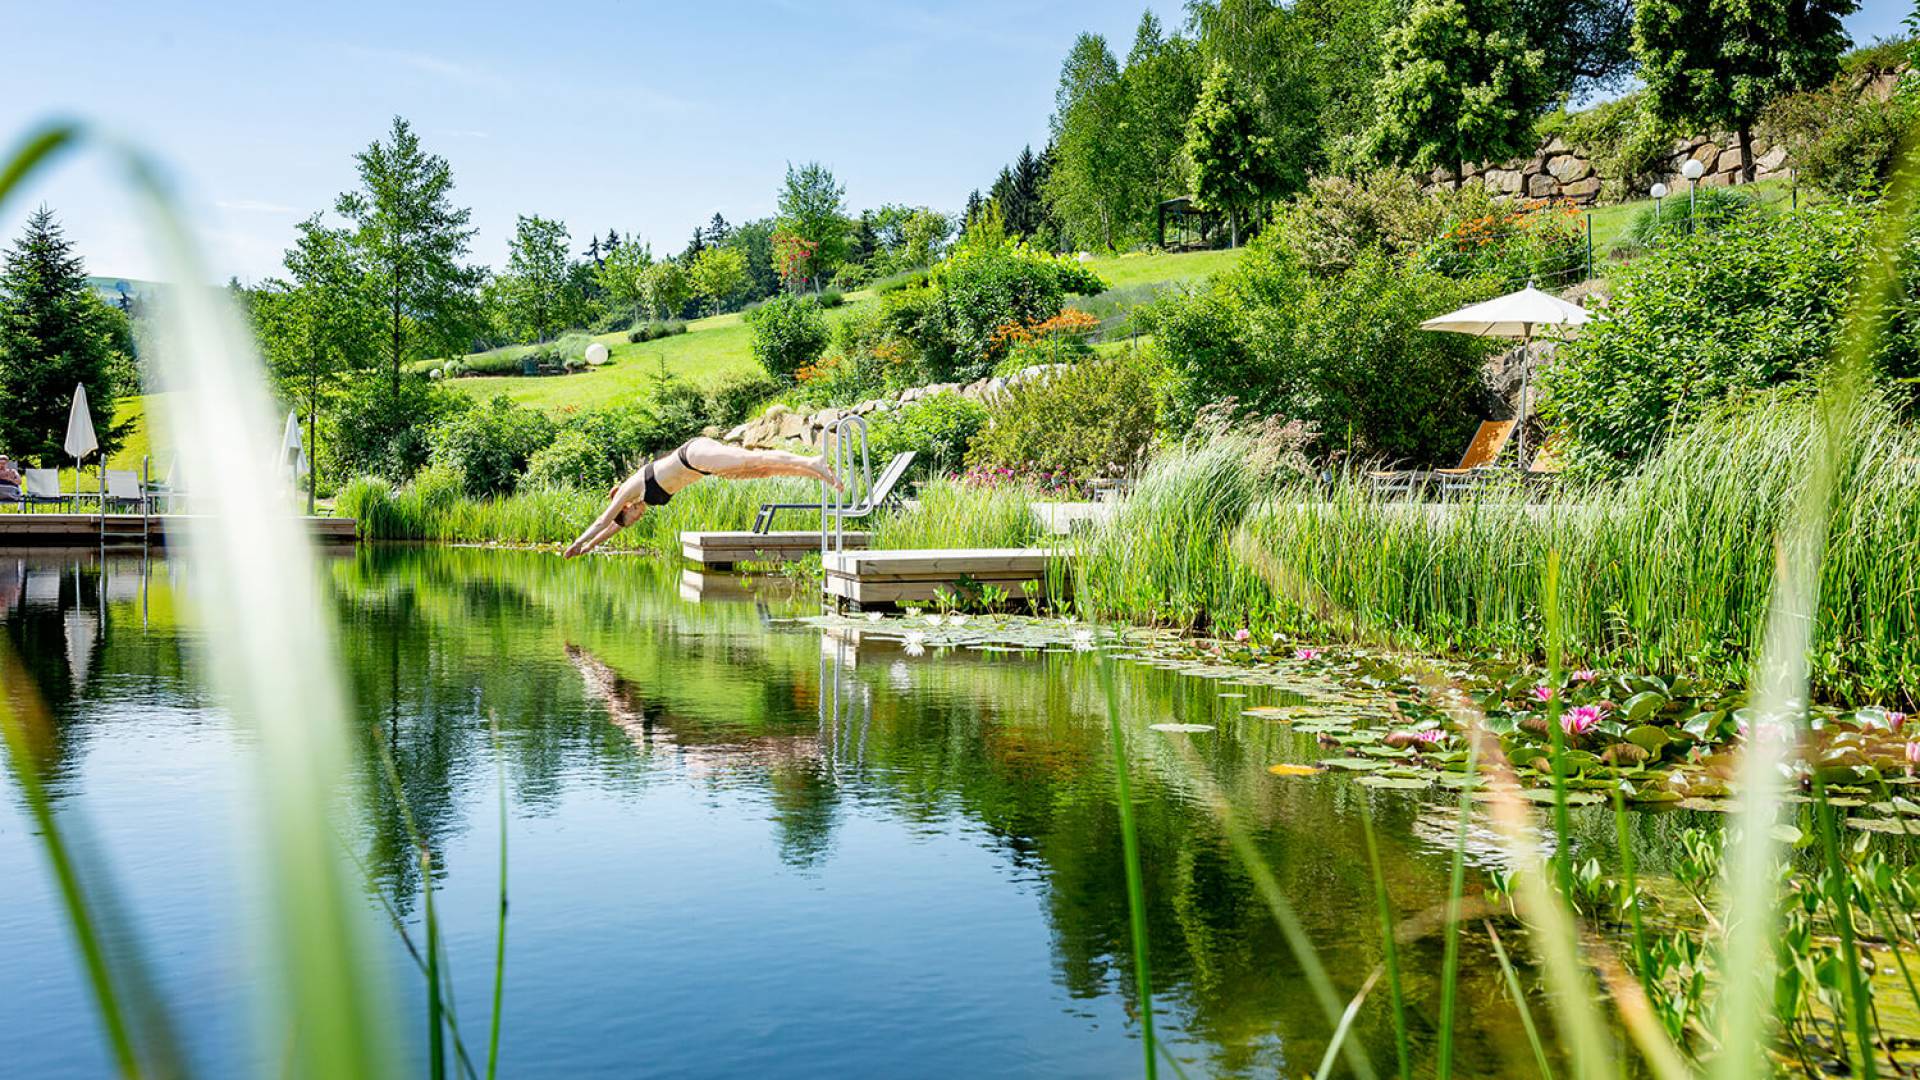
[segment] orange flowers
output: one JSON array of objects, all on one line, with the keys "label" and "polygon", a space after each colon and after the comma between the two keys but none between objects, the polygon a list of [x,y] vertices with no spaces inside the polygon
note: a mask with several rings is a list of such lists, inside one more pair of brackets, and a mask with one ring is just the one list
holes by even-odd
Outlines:
[{"label": "orange flowers", "polygon": [[1057,337],[1079,338],[1091,333],[1100,326],[1100,320],[1091,314],[1072,308],[1065,308],[1058,314],[1048,319],[1028,324],[1009,323],[998,327],[990,336],[990,346],[996,350],[1048,340]]}]

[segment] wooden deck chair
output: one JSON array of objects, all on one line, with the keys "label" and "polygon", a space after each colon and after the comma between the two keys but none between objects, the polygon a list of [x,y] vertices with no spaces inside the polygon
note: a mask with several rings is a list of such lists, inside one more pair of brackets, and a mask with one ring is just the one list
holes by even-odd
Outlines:
[{"label": "wooden deck chair", "polygon": [[58,469],[22,469],[24,505],[28,509],[41,505],[57,506],[71,502],[71,497],[61,491]]},{"label": "wooden deck chair", "polygon": [[1462,456],[1458,467],[1430,470],[1402,470],[1375,472],[1367,474],[1377,494],[1412,494],[1436,479],[1444,491],[1454,491],[1469,487],[1493,465],[1511,438],[1517,421],[1483,421]]},{"label": "wooden deck chair", "polygon": [[[838,511],[828,508],[828,515],[846,521],[870,516],[892,496],[916,456],[914,451],[906,451],[895,455],[875,479],[871,489],[857,502]],[[767,503],[760,506],[752,531],[762,535],[769,531],[775,514],[782,510],[809,511],[820,512],[821,503]],[[843,478],[851,483],[853,478]]]}]

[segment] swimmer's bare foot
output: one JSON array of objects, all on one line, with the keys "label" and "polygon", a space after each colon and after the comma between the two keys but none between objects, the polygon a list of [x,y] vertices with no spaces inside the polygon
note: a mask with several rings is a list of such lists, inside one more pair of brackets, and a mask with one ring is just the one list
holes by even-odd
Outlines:
[{"label": "swimmer's bare foot", "polygon": [[812,458],[809,467],[822,481],[837,491],[843,490],[843,483],[822,458]]}]

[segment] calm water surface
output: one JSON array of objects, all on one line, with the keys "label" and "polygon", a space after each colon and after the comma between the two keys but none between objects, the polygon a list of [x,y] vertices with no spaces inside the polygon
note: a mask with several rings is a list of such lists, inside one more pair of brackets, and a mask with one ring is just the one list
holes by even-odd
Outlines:
[{"label": "calm water surface", "polygon": [[[503,1051],[505,1075],[817,1076],[822,1075],[1113,1076],[1139,1072],[1139,1035],[1105,709],[1094,658],[1068,653],[937,650],[912,658],[893,642],[842,643],[786,619],[812,609],[778,581],[685,595],[678,567],[625,557],[573,563],[534,553],[367,548],[327,566],[365,749],[358,768],[372,807],[341,830],[369,877],[368,898],[408,1036],[421,1043],[425,996],[380,898],[418,934],[422,886],[374,742],[392,751],[412,813],[436,852],[440,908],[467,1042],[482,1053],[493,947],[500,769],[508,792],[512,895]],[[258,1057],[246,1003],[264,989],[251,966],[247,743],[199,683],[187,567],[131,554],[0,554],[0,618],[54,718],[46,748],[59,812],[110,872],[196,1067],[209,1076],[274,1072]],[[1451,811],[1334,778],[1279,780],[1265,766],[1320,756],[1308,737],[1239,714],[1245,706],[1297,701],[1275,687],[1242,687],[1127,663],[1117,691],[1133,744],[1159,1032],[1192,1075],[1310,1075],[1326,1046],[1326,1026],[1298,969],[1199,794],[1214,783],[1250,827],[1346,994],[1381,958],[1358,812],[1372,799],[1396,907],[1411,919],[1442,904]],[[9,777],[0,786],[0,1056],[7,1076],[94,1077],[110,1071],[40,852]],[[1484,947],[1469,937],[1461,1023],[1465,1075],[1530,1071],[1531,1059]],[[1428,935],[1406,951],[1419,1054],[1431,1046],[1441,942]],[[1385,1070],[1393,1052],[1385,1008],[1368,1008],[1356,1035]],[[1163,720],[1218,724],[1213,734],[1167,735],[1145,729]]]}]

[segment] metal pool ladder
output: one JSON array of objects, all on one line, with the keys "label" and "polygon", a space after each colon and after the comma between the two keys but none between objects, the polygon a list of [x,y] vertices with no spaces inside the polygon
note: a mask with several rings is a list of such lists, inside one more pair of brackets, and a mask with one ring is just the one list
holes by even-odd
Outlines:
[{"label": "metal pool ladder", "polygon": [[826,573],[829,553],[840,555],[845,553],[845,522],[848,515],[865,508],[872,496],[873,483],[868,446],[868,428],[864,417],[849,413],[833,422],[825,434],[822,451],[834,473],[842,482],[842,488],[837,491],[821,480],[821,542],[822,574]]}]

